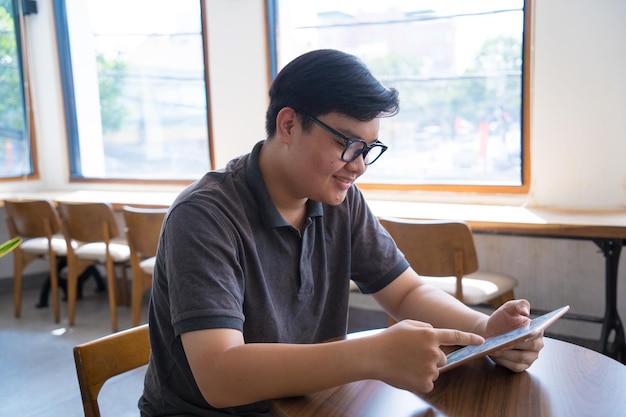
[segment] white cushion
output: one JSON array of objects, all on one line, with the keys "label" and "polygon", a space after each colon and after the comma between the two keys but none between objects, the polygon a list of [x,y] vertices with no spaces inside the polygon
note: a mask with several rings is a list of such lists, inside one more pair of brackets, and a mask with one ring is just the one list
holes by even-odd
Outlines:
[{"label": "white cushion", "polygon": [[[94,242],[90,243],[87,243],[80,246],[75,250],[76,256],[83,259],[87,259],[96,260],[102,262],[106,262],[106,245],[102,242]],[[130,258],[130,250],[127,244],[109,243],[109,251],[114,262],[127,262]]]},{"label": "white cushion", "polygon": [[139,265],[142,271],[149,275],[152,275],[153,273],[154,268],[156,260],[156,257],[151,257],[141,261]]},{"label": "white cushion", "polygon": [[[485,303],[515,288],[518,282],[515,278],[504,274],[499,274],[479,271],[462,278],[464,304],[476,305]],[[455,295],[456,289],[456,277],[435,277],[421,276],[427,283],[439,288],[452,295]]]},{"label": "white cushion", "polygon": [[[48,255],[48,239],[44,237],[36,238],[27,239],[22,242],[20,246],[21,250],[27,253],[39,255]],[[59,256],[67,256],[67,247],[65,238],[61,236],[53,236],[51,241],[54,252]],[[72,244],[76,247],[75,243]]]}]

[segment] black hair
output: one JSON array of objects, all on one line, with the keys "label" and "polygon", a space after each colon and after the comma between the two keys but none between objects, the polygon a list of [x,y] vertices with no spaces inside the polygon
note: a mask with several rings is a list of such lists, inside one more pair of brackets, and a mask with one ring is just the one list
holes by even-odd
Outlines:
[{"label": "black hair", "polygon": [[[274,135],[276,128],[276,116],[282,108],[289,107],[299,112],[316,116],[334,112],[340,113],[362,121],[367,121],[380,117],[395,115],[399,109],[398,93],[396,89],[386,87],[377,79],[372,74],[362,61],[355,56],[337,50],[323,49],[306,53],[293,60],[280,71],[272,83],[269,92],[270,102],[266,114],[266,132],[269,139]],[[303,117],[303,121],[309,120]]]}]

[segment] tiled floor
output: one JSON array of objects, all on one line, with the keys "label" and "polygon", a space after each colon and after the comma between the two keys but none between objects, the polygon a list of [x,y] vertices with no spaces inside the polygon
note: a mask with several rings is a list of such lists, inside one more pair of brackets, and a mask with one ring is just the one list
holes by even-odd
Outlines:
[{"label": "tiled floor", "polygon": [[[61,323],[53,323],[51,308],[36,309],[44,277],[35,277],[25,281],[21,318],[15,318],[13,312],[13,293],[11,280],[0,280],[0,363],[0,417],[84,417],[75,370],[72,350],[75,345],[108,334],[110,330],[110,320],[106,292],[96,293],[94,281],[86,282],[84,290],[84,298],[77,303],[76,326],[68,328],[66,303],[62,302],[61,311]],[[103,417],[138,416],[137,402],[142,390],[144,367],[130,373],[121,375],[107,382],[102,389],[100,399]],[[386,326],[386,318],[383,313],[360,310],[351,315],[350,331]],[[118,310],[120,329],[129,328],[131,321],[130,308],[121,306]],[[143,320],[147,316],[144,307]]]},{"label": "tiled floor", "polygon": [[[44,277],[36,277],[26,281],[23,297],[21,318],[15,318],[13,312],[13,296],[11,280],[3,280],[0,284],[0,378],[0,416],[13,417],[84,417],[75,370],[72,350],[75,345],[110,333],[110,319],[106,292],[96,293],[94,282],[85,283],[84,298],[77,303],[76,325],[70,329],[67,324],[67,307],[64,301],[61,307],[61,323],[53,323],[51,308],[35,309]],[[120,376],[103,386],[102,401],[103,416],[138,416],[136,402],[141,393],[143,370]],[[120,328],[130,327],[131,318],[130,308],[122,306],[118,308]]]}]

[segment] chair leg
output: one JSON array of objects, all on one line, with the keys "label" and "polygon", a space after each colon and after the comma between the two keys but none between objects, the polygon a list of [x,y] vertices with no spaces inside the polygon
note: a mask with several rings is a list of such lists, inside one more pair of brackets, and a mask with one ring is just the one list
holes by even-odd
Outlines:
[{"label": "chair leg", "polygon": [[129,293],[127,273],[126,268],[126,264],[123,263],[119,265],[121,272],[121,304],[126,306],[130,306],[130,297]]},{"label": "chair leg", "polygon": [[137,274],[133,271],[131,286],[131,303],[132,319],[132,323],[133,327],[138,326],[140,319],[141,297],[141,283],[142,277]]},{"label": "chair leg", "polygon": [[78,283],[79,277],[89,266],[94,265],[97,261],[85,260],[77,258],[70,260],[68,256],[67,265],[67,276],[66,285],[68,309],[68,322],[71,327],[75,324],[75,320],[76,304],[78,296]]},{"label": "chair leg", "polygon": [[14,316],[18,319],[21,315],[22,288],[23,272],[23,257],[22,253],[15,249],[14,264],[14,280],[13,284],[14,302]]},{"label": "chair leg", "polygon": [[59,293],[59,284],[57,266],[57,262],[56,256],[51,256],[50,261],[50,275],[51,291],[53,310],[53,316],[55,324],[60,322],[60,316]]},{"label": "chair leg", "polygon": [[78,261],[68,261],[67,274],[67,284],[66,282],[67,290],[68,316],[68,320],[69,326],[74,326],[75,322],[75,316],[77,293],[77,284],[79,272],[79,267],[77,264]]},{"label": "chair leg", "polygon": [[147,283],[152,277],[140,270],[138,271],[133,271],[131,286],[131,301],[132,319],[132,323],[133,327],[140,325],[141,315],[141,310],[144,291],[149,287]]},{"label": "chair leg", "polygon": [[107,281],[109,304],[111,320],[112,330],[114,333],[118,331],[117,306],[117,302],[118,296],[117,297],[118,289],[113,262],[111,259],[107,259],[106,263],[107,275]]},{"label": "chair leg", "polygon": [[25,253],[18,248],[14,249],[14,280],[13,284],[14,300],[14,316],[18,319],[21,315],[22,294],[23,282],[23,272],[25,269],[37,256]]}]

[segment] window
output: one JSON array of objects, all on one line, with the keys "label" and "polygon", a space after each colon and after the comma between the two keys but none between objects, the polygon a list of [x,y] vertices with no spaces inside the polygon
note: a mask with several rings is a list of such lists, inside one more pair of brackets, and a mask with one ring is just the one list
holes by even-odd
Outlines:
[{"label": "window", "polygon": [[195,179],[211,168],[208,116],[208,97],[206,81],[202,1],[196,0],[55,0],[54,4],[64,95],[72,179],[81,179],[182,181]]},{"label": "window", "polygon": [[454,189],[490,192],[522,192],[528,186],[527,143],[524,126],[527,115],[523,110],[525,17],[524,0],[463,0],[411,1],[407,0],[373,1],[365,0],[301,2],[297,0],[268,0],[270,38],[274,41],[273,58],[278,69],[297,56],[309,50],[323,48],[339,49],[359,56],[379,79],[400,91],[400,113],[393,118],[381,120],[380,139],[390,149],[360,180],[360,184],[368,188],[429,189]]},{"label": "window", "polygon": [[20,1],[0,0],[0,142],[0,178],[11,178],[27,176],[34,174],[30,132],[27,114],[24,74],[22,69],[21,30],[20,17],[25,13],[20,8],[27,3]]}]

